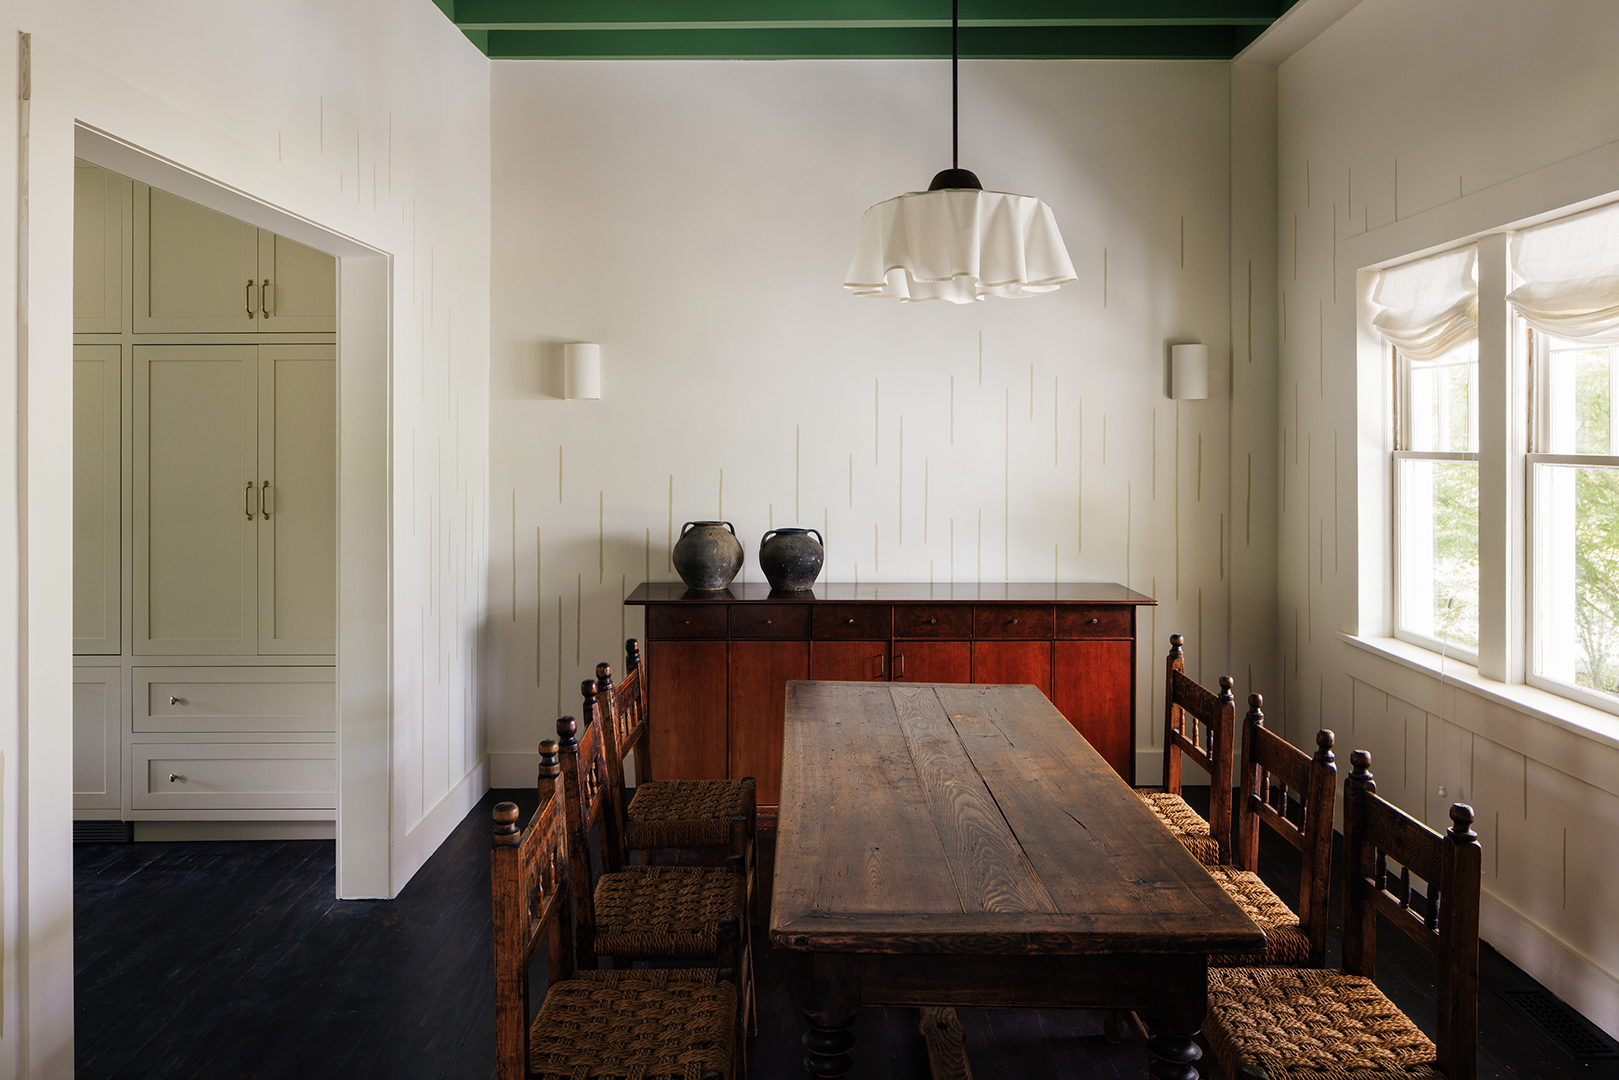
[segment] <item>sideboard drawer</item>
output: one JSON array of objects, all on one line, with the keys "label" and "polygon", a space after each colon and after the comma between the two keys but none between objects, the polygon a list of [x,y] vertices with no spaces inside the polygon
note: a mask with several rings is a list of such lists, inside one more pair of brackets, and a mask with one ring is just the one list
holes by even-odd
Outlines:
[{"label": "sideboard drawer", "polygon": [[813,607],[813,637],[819,639],[886,639],[890,636],[892,608],[882,604],[844,604],[826,603]]},{"label": "sideboard drawer", "polygon": [[648,638],[723,638],[727,636],[728,618],[726,605],[702,603],[675,605],[650,605],[647,610],[646,623]]},{"label": "sideboard drawer", "polygon": [[921,605],[899,605],[894,608],[894,637],[918,639],[966,639],[971,637],[973,627],[972,606],[965,604],[925,604]]},{"label": "sideboard drawer", "polygon": [[1050,639],[1053,635],[1053,605],[996,604],[992,605],[975,605],[975,637],[982,639]]},{"label": "sideboard drawer", "polygon": [[750,604],[730,606],[730,633],[733,638],[750,639],[803,639],[809,636],[810,624],[810,608],[804,604],[759,605]]},{"label": "sideboard drawer", "polygon": [[1134,637],[1134,607],[1121,605],[1076,606],[1059,606],[1056,617],[1056,637],[1062,639],[1130,639]]}]

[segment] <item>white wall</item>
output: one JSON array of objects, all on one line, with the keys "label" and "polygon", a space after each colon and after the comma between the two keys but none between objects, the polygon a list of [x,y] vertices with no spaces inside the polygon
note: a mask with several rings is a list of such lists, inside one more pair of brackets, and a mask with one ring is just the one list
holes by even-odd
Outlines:
[{"label": "white wall", "polygon": [[[390,895],[402,886],[486,786],[476,680],[485,589],[489,202],[488,64],[431,4],[370,1],[334,5],[305,2],[250,6],[164,0],[135,5],[85,0],[71,4],[9,0],[0,10],[10,44],[0,51],[0,82],[18,86],[17,32],[31,34],[36,71],[30,178],[71,177],[72,120],[79,119],[389,257],[391,501],[391,597],[365,618],[388,626],[391,683],[377,689],[388,701],[343,702],[388,717],[392,787],[368,879],[343,883],[350,895]],[[40,184],[27,208],[31,281],[18,282],[18,219],[0,220],[0,292],[23,288],[32,321],[21,353],[15,305],[0,306],[0,517],[0,684],[18,689],[0,699],[0,903],[5,925],[0,1075],[70,1075],[72,1002],[70,801],[66,765],[70,638],[52,600],[72,587],[61,551],[70,528],[70,464],[51,431],[67,429],[69,325],[64,254],[42,248],[39,237],[70,237],[70,200]],[[18,205],[19,110],[0,110],[0,202]]]},{"label": "white wall", "polygon": [[1455,240],[1619,188],[1619,93],[1608,45],[1619,31],[1619,9],[1598,0],[1538,6],[1503,0],[1366,0],[1279,67],[1279,302],[1281,306],[1279,635],[1291,735],[1300,742],[1319,725],[1338,731],[1341,770],[1352,746],[1371,750],[1380,792],[1440,828],[1452,800],[1473,803],[1484,848],[1485,938],[1611,1032],[1619,1033],[1619,927],[1611,917],[1619,873],[1608,854],[1619,839],[1619,739],[1584,734],[1534,711],[1532,697],[1483,680],[1474,689],[1350,645],[1339,634],[1387,635],[1382,502],[1387,468],[1377,360],[1357,370],[1356,271],[1364,266]]},{"label": "white wall", "polygon": [[[1138,678],[1140,772],[1155,775],[1162,657],[1172,630],[1188,635],[1192,674],[1210,681],[1226,671],[1263,684],[1269,653],[1273,513],[1261,459],[1253,528],[1247,526],[1247,440],[1235,485],[1230,466],[1232,308],[1243,311],[1240,385],[1256,388],[1235,421],[1267,448],[1274,428],[1274,358],[1263,340],[1248,363],[1245,238],[1243,293],[1231,294],[1232,85],[1226,63],[963,62],[960,160],[990,187],[1036,194],[1053,208],[1080,278],[1054,295],[960,307],[853,299],[841,286],[862,212],[873,203],[925,185],[950,160],[949,67],[939,62],[498,62],[493,65],[494,219],[492,319],[490,741],[496,783],[530,784],[536,746],[558,714],[578,711],[577,684],[643,628],[620,599],[642,580],[675,580],[667,552],[683,521],[720,516],[734,521],[757,581],[756,540],[772,525],[805,525],[826,531],[829,581],[1121,581],[1162,601],[1142,614]],[[1242,100],[1243,165],[1261,178],[1239,195],[1248,220],[1259,219],[1260,326],[1272,290],[1267,98],[1263,81]],[[549,369],[571,339],[602,344],[603,399],[560,401]],[[1211,346],[1211,398],[1176,404],[1164,395],[1167,343],[1198,340]],[[1247,580],[1242,622],[1264,626],[1234,648],[1228,632],[1232,581]]]}]

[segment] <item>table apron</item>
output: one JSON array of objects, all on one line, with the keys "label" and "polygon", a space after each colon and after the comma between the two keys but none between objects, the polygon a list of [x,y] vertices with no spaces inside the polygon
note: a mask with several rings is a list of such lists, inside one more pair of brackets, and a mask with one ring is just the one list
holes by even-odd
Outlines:
[{"label": "table apron", "polygon": [[1023,956],[816,954],[808,956],[812,972],[811,984],[842,983],[836,996],[857,1005],[1061,1008],[1115,1008],[1140,1010],[1190,1032],[1199,1029],[1207,1006],[1207,958],[1197,954],[1130,954]]}]

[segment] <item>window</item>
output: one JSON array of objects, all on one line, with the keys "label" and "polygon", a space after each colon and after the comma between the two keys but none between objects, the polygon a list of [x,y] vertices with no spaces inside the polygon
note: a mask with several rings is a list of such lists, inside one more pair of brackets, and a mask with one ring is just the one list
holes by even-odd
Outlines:
[{"label": "window", "polygon": [[[1619,714],[1619,202],[1382,270],[1376,281],[1372,323],[1387,343],[1392,387],[1392,633],[1401,639],[1478,664],[1482,674],[1519,681]],[[1483,302],[1504,330],[1480,342],[1477,317]],[[1479,259],[1489,258],[1489,294],[1480,296]]]},{"label": "window", "polygon": [[1619,425],[1619,346],[1583,342],[1541,333],[1532,336],[1534,402],[1533,453],[1528,455],[1530,513],[1532,522],[1530,557],[1531,682],[1608,709],[1619,702]]},{"label": "window", "polygon": [[1396,602],[1396,635],[1427,647],[1476,660],[1479,641],[1478,378],[1477,341],[1472,340],[1432,360],[1414,360],[1395,348],[1400,425],[1395,452]]}]

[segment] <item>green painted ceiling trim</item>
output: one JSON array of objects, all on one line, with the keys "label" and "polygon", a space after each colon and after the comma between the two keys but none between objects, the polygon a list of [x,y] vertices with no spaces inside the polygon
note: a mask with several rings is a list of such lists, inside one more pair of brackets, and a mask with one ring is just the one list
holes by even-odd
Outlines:
[{"label": "green painted ceiling trim", "polygon": [[[496,59],[715,59],[950,58],[950,33],[947,27],[915,27],[659,30],[487,30],[486,55]],[[1043,26],[1039,27],[984,27],[962,37],[961,57],[973,59],[1230,59],[1240,47],[1237,26]]]},{"label": "green painted ceiling trim", "polygon": [[[435,0],[459,26],[502,28],[574,25],[596,27],[627,23],[638,28],[669,28],[714,24],[750,27],[788,24],[826,26],[949,25],[949,6],[942,0],[775,0],[771,4],[752,0],[462,0]],[[1288,8],[1293,0],[962,0],[959,18],[963,25],[1035,25],[1268,24]]]}]

